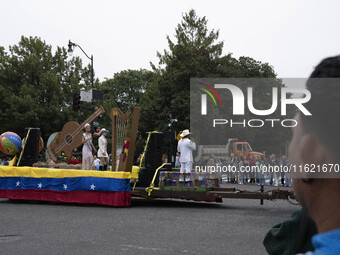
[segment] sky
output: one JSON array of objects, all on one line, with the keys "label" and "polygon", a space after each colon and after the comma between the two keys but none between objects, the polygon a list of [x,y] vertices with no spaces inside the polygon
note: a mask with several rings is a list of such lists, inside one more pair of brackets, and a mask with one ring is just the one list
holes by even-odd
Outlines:
[{"label": "sky", "polygon": [[[69,40],[80,45],[88,55],[93,54],[95,75],[102,81],[108,78],[112,78],[115,73],[128,69],[151,69],[150,61],[157,65],[158,61],[156,54],[168,48],[166,37],[168,34],[173,40],[177,24],[181,22],[182,14],[193,8],[200,17],[206,16],[208,20],[208,28],[220,31],[219,41],[224,41],[224,54],[232,53],[234,57],[247,56],[272,65],[279,78],[304,78],[309,76],[313,69],[323,58],[340,54],[340,17],[339,13],[340,1],[334,0],[317,1],[313,0],[240,0],[236,1],[218,0],[174,0],[170,1],[152,0],[127,0],[123,1],[105,0],[92,1],[86,0],[0,0],[1,12],[0,18],[1,30],[0,45],[6,48],[19,42],[21,36],[38,36],[55,50],[57,46],[67,46]],[[79,49],[75,49],[74,54],[82,58],[84,65],[91,63]]]}]

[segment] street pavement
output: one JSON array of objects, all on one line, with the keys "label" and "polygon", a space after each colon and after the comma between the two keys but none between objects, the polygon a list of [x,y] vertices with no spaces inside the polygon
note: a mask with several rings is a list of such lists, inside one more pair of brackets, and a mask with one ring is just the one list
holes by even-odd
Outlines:
[{"label": "street pavement", "polygon": [[[262,243],[265,234],[272,226],[290,217],[291,213],[301,207],[294,205],[285,200],[267,201],[260,205],[260,200],[224,199],[223,203],[209,203],[174,200],[155,200],[133,199],[132,206],[123,208],[115,208],[104,206],[68,204],[55,204],[44,202],[12,202],[6,199],[0,199],[0,254],[35,254],[151,254],[250,254],[254,255],[266,253]],[[254,190],[259,188],[256,185],[236,185],[240,189]]]}]

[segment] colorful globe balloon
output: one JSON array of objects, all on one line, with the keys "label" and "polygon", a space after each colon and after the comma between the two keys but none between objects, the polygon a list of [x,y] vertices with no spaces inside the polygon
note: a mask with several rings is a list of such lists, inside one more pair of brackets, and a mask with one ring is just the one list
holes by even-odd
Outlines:
[{"label": "colorful globe balloon", "polygon": [[4,132],[0,137],[0,151],[7,155],[14,155],[18,153],[21,150],[22,142],[21,138],[15,133],[11,132]]}]

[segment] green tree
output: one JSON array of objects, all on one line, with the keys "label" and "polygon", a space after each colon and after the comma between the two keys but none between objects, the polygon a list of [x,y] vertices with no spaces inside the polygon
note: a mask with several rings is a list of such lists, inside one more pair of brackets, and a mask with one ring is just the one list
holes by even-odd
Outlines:
[{"label": "green tree", "polygon": [[4,48],[0,48],[0,90],[2,95],[0,99],[1,111],[0,119],[1,125],[1,132],[8,131],[14,131],[23,136],[25,127],[40,127],[42,133],[45,138],[49,135],[54,132],[60,131],[65,123],[70,120],[76,120],[84,118],[83,114],[88,115],[87,111],[82,111],[76,114],[72,112],[72,107],[73,93],[79,93],[80,89],[88,87],[89,68],[83,68],[80,57],[74,57],[68,61],[66,49],[58,47],[53,53],[51,46],[37,37],[26,37],[22,36],[20,42],[16,45],[10,46],[9,53],[5,52]]},{"label": "green tree", "polygon": [[104,105],[108,108],[117,107],[121,109],[122,111],[126,111],[129,107],[140,105],[141,99],[147,87],[153,76],[153,72],[143,69],[138,70],[125,70],[118,73],[114,74],[113,78],[107,80],[101,83],[101,86],[100,86],[104,93]]},{"label": "green tree", "polygon": [[[167,35],[169,50],[165,50],[163,54],[158,52],[159,62],[158,68],[152,62],[151,65],[156,74],[155,83],[150,85],[151,92],[147,92],[143,101],[143,111],[141,124],[147,131],[155,129],[163,130],[166,128],[169,114],[178,119],[178,123],[175,123],[175,128],[182,129],[189,127],[190,98],[190,77],[209,77],[215,72],[217,65],[216,59],[222,54],[223,42],[216,42],[220,31],[208,30],[207,25],[207,20],[205,17],[201,18],[197,16],[195,10],[190,10],[190,12],[183,15],[183,21],[177,26],[175,37],[177,42],[173,42]],[[151,116],[152,122],[149,121]]]},{"label": "green tree", "polygon": [[[198,17],[194,10],[191,10],[187,13],[183,14],[182,20],[175,29],[175,40],[171,40],[167,35],[168,49],[161,53],[157,53],[159,60],[158,66],[150,63],[155,73],[155,78],[148,86],[142,101],[142,107],[141,129],[142,133],[153,130],[158,130],[163,131],[167,129],[168,117],[170,114],[179,121],[171,127],[178,131],[189,127],[190,123],[190,78],[276,78],[276,74],[272,66],[267,63],[263,63],[252,58],[243,56],[237,59],[230,54],[222,56],[223,42],[219,41],[219,30],[208,30],[206,17]],[[259,139],[257,135],[268,137],[266,134],[274,135],[277,130],[254,130],[245,132],[239,129],[234,129],[235,136],[241,139],[249,140],[249,142],[260,144],[261,150],[274,140]],[[260,109],[267,109],[271,104],[271,97],[264,97],[259,100],[257,100],[253,103]],[[258,86],[254,93],[267,93],[271,92],[271,85]],[[276,135],[275,143],[282,144],[284,139],[281,135]],[[281,86],[279,80],[277,85]],[[248,112],[246,117],[250,117]]]},{"label": "green tree", "polygon": [[[170,113],[179,120],[174,127],[179,130],[189,127],[190,122],[189,118],[190,108],[190,78],[200,78],[233,77],[237,78],[260,77],[272,78],[276,76],[272,67],[248,57],[233,58],[231,53],[222,57],[223,42],[218,42],[219,34],[219,30],[208,30],[206,17],[200,18],[193,9],[183,15],[183,19],[177,27],[175,31],[175,36],[176,42],[172,41],[168,35],[167,38],[169,50],[164,50],[163,54],[158,52],[159,64],[157,67],[152,63],[150,63],[156,74],[155,82],[152,86],[152,91],[145,94],[143,106],[143,116],[150,116],[153,112],[157,112],[153,117],[153,121],[151,124],[148,118],[142,119],[142,125],[149,130],[154,129],[164,130],[167,125],[167,118]],[[155,125],[152,128],[149,124]]]},{"label": "green tree", "polygon": [[120,109],[125,113],[130,107],[131,110],[136,106],[140,106],[142,98],[149,84],[153,78],[153,72],[145,69],[138,70],[125,70],[114,74],[112,78],[106,80],[99,85],[99,87],[104,93],[104,100],[101,102],[99,102],[104,108],[107,113],[106,118],[100,119],[100,126],[102,127],[111,128],[111,121],[108,117],[110,112],[112,108],[116,107]]}]

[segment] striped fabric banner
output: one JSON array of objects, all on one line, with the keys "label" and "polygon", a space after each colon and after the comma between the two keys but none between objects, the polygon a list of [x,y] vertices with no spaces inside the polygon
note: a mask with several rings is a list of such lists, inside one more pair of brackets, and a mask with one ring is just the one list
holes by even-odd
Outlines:
[{"label": "striped fabric banner", "polygon": [[74,170],[53,169],[26,167],[0,166],[0,198],[37,200],[61,202],[80,203],[90,203],[117,206],[128,206],[131,204],[130,181],[130,172],[102,172],[96,171]]}]

